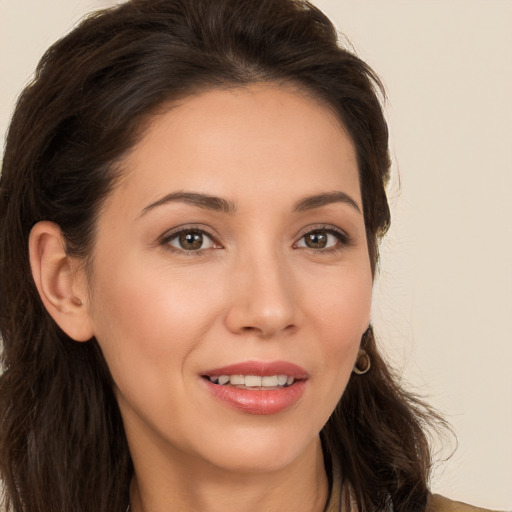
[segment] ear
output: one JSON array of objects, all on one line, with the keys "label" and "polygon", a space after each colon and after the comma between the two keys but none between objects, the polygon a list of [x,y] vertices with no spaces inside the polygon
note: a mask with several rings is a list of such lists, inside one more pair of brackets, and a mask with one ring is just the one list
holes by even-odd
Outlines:
[{"label": "ear", "polygon": [[29,250],[30,262],[33,278],[42,301],[48,312],[59,326],[68,336],[77,341],[86,341],[92,338],[94,334],[89,314],[87,281],[83,270],[76,259],[69,256],[65,249],[64,239],[58,224],[46,221],[40,221],[32,228],[29,238]]}]

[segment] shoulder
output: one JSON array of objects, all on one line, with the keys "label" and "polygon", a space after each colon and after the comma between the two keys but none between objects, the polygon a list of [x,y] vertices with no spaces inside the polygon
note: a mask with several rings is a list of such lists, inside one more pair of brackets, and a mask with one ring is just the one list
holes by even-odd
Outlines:
[{"label": "shoulder", "polygon": [[426,512],[493,512],[488,509],[481,508],[472,506],[461,502],[451,500],[442,496],[435,494],[429,496]]}]

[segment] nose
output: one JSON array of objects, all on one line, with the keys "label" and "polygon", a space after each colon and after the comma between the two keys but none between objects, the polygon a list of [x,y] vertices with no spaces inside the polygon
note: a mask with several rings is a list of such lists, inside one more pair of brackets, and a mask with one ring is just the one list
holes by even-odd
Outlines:
[{"label": "nose", "polygon": [[236,269],[230,276],[229,290],[230,303],[226,318],[226,323],[229,330],[237,334],[249,334],[264,338],[270,338],[294,332],[299,325],[300,311],[296,298],[295,282],[292,271],[287,264],[284,258],[274,254],[242,256],[236,265]]}]

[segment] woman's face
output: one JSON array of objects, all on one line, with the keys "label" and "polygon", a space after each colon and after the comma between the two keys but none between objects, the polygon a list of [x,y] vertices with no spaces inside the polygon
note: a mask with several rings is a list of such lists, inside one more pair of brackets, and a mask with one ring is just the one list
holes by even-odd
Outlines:
[{"label": "woman's face", "polygon": [[276,470],[296,461],[318,444],[318,435],[345,389],[357,355],[361,336],[369,324],[372,279],[367,248],[355,151],[350,138],[328,109],[288,86],[256,85],[232,90],[214,90],[187,98],[154,119],[141,141],[123,162],[125,175],[100,212],[92,261],[90,320],[111,371],[132,452],[156,458],[166,455],[184,465],[208,464],[232,470]]}]

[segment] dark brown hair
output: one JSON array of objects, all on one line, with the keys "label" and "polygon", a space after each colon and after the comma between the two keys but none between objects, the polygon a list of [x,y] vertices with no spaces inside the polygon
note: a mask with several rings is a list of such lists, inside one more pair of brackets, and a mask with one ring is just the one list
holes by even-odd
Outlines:
[{"label": "dark brown hair", "polygon": [[[96,340],[77,344],[58,328],[42,305],[31,276],[27,251],[28,236],[33,225],[43,219],[60,225],[69,253],[86,259],[94,240],[95,220],[102,202],[116,184],[117,164],[141,136],[143,124],[162,104],[207,88],[237,87],[256,82],[293,83],[328,105],[337,114],[354,141],[358,159],[367,239],[374,273],[378,259],[378,242],[391,222],[385,190],[389,175],[388,134],[379,99],[383,88],[371,68],[339,44],[336,31],[326,16],[306,1],[294,0],[135,0],[92,15],[44,54],[33,81],[21,94],[7,138],[0,189],[0,326],[3,338],[3,374],[0,380],[0,477],[4,483],[7,508],[16,512],[125,512],[129,484],[133,469],[109,371]],[[343,396],[321,434],[326,456],[340,465],[343,481],[352,487],[362,511],[384,510],[391,500],[396,511],[418,512],[425,508],[430,455],[422,425],[436,416],[398,386],[378,352],[371,327],[361,341],[372,360],[371,370],[365,375],[353,375]]]}]

